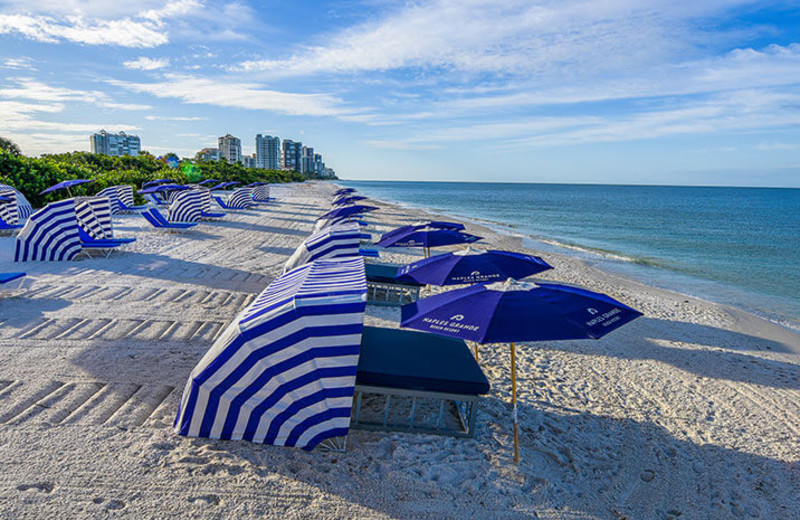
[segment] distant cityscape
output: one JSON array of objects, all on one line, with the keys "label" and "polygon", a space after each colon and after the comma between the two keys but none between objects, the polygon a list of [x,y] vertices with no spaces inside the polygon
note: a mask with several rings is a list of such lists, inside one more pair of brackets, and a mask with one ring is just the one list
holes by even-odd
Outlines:
[{"label": "distant cityscape", "polygon": [[[226,161],[230,164],[239,163],[248,168],[257,168],[271,170],[285,170],[298,172],[308,177],[323,178],[335,178],[335,171],[325,165],[322,155],[315,152],[314,148],[289,139],[282,140],[276,136],[257,134],[255,138],[255,153],[247,156],[242,153],[241,139],[229,134],[218,138],[218,146],[214,148],[204,148],[195,154],[194,159],[200,161]],[[123,132],[112,133],[103,130],[90,136],[91,153],[115,156],[138,156],[142,150],[140,137]]]}]

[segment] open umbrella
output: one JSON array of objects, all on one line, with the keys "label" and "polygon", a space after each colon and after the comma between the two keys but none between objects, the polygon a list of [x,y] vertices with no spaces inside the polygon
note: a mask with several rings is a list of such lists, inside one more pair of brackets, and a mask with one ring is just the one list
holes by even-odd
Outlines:
[{"label": "open umbrella", "polygon": [[249,187],[256,187],[266,185],[270,183],[262,182],[255,182],[248,185],[246,186]]},{"label": "open umbrella", "polygon": [[398,270],[397,281],[411,281],[423,284],[440,285],[487,283],[505,280],[509,278],[521,279],[553,268],[540,257],[507,251],[475,249],[469,247],[460,251],[438,255],[403,266]]},{"label": "open umbrella", "polygon": [[74,186],[87,183],[94,182],[94,180],[88,179],[76,179],[72,180],[63,181],[44,190],[39,194],[41,195],[62,189],[66,189],[70,198],[72,197],[70,189],[73,185]]},{"label": "open umbrella", "polygon": [[199,185],[203,185],[215,183],[219,183],[219,181],[215,179],[207,179],[196,183]]},{"label": "open umbrella", "polygon": [[348,206],[334,209],[319,217],[317,220],[327,219],[331,219],[339,217],[347,217],[362,213],[379,210],[379,208],[371,206],[357,205],[352,206]]},{"label": "open umbrella", "polygon": [[352,193],[356,191],[354,188],[341,188],[334,193],[335,197],[343,194],[348,194]]},{"label": "open umbrella", "polygon": [[420,247],[424,248],[426,257],[430,255],[430,248],[457,244],[472,243],[482,239],[482,237],[473,235],[457,230],[425,227],[417,229],[413,227],[397,233],[391,232],[383,235],[381,239],[376,245],[382,247]]},{"label": "open umbrella", "polygon": [[368,197],[360,196],[346,196],[342,197],[336,199],[332,204],[332,206],[341,206],[345,205],[352,204],[357,201],[364,200]]},{"label": "open umbrella", "polygon": [[605,295],[572,286],[548,283],[525,283],[510,279],[505,282],[499,282],[486,285],[481,284],[446,292],[403,306],[401,310],[401,326],[479,343],[510,343],[511,353],[512,395],[514,425],[515,461],[519,460],[516,387],[515,342],[586,339],[597,339],[639,317],[641,313]]},{"label": "open umbrella", "polygon": [[175,182],[171,179],[163,178],[165,179],[160,179],[146,182],[142,184],[142,188],[147,188],[161,184],[171,183]]},{"label": "open umbrella", "polygon": [[427,221],[423,222],[417,222],[412,224],[400,226],[382,235],[382,239],[387,239],[396,235],[406,233],[412,230],[416,230],[426,228],[442,229],[463,230],[465,229],[464,225],[459,223],[444,221]]}]

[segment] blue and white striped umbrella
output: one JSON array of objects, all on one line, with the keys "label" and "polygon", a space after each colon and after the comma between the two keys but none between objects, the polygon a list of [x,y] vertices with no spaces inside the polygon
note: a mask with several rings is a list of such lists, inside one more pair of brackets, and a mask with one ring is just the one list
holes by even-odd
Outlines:
[{"label": "blue and white striped umbrella", "polygon": [[207,190],[192,189],[184,191],[177,192],[173,197],[169,207],[169,215],[168,219],[172,222],[199,222],[202,217],[201,213],[204,206],[204,196],[202,192],[208,193]]},{"label": "blue and white striped umbrella", "polygon": [[95,196],[98,197],[106,197],[109,199],[111,206],[111,214],[118,214],[121,210],[120,203],[120,194],[119,190],[120,186],[110,186],[98,192]]},{"label": "blue and white striped umbrella", "polygon": [[110,205],[110,201],[108,197],[88,197],[72,199],[74,202],[75,213],[78,224],[88,235],[97,240],[108,239],[113,238],[113,229]]},{"label": "blue and white striped umbrella", "polygon": [[80,253],[81,246],[75,209],[75,204],[73,198],[51,203],[31,215],[26,224],[15,238],[15,262],[40,261],[61,261],[70,260]]},{"label": "blue and white striped umbrella", "polygon": [[287,272],[306,263],[319,259],[349,256],[358,256],[361,233],[359,224],[355,222],[349,222],[328,227],[312,234],[301,244],[287,261],[283,272]]},{"label": "blue and white striped umbrella", "polygon": [[267,287],[231,324],[193,370],[185,387],[175,423],[175,430],[180,435],[255,442],[312,449],[324,440],[348,434],[366,299],[366,284],[363,260],[357,257],[339,260],[319,260],[284,274]]},{"label": "blue and white striped umbrella", "polygon": [[0,184],[0,195],[7,197],[12,200],[7,202],[0,204],[0,217],[7,225],[16,225],[25,222],[33,212],[32,207],[22,193],[11,186],[4,184]]}]

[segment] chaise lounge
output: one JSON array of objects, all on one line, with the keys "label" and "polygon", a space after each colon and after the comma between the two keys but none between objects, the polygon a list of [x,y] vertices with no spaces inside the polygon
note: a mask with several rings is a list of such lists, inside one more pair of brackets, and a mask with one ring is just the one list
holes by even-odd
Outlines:
[{"label": "chaise lounge", "polygon": [[355,395],[351,427],[355,429],[416,432],[468,437],[474,434],[476,415],[480,396],[488,393],[490,387],[487,379],[464,341],[418,332],[396,329],[364,327],[356,376]]},{"label": "chaise lounge", "polygon": [[183,223],[169,222],[156,208],[152,208],[140,214],[154,227],[158,229],[167,229],[174,230],[191,228],[197,226],[197,223],[188,223],[190,222]]},{"label": "chaise lounge", "polygon": [[367,282],[367,303],[375,305],[398,306],[413,302],[418,299],[421,285],[413,281],[398,282],[396,278],[399,266],[392,264],[385,264],[365,263],[365,271]]}]

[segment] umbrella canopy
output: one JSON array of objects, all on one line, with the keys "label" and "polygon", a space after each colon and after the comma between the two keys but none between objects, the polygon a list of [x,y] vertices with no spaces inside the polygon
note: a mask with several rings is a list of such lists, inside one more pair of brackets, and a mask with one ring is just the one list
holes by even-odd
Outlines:
[{"label": "umbrella canopy", "polygon": [[254,442],[311,449],[327,439],[348,435],[365,308],[366,283],[362,258],[340,260],[319,260],[293,270],[277,278],[230,324],[192,371],[184,390],[174,428],[181,435],[236,440],[242,439]]},{"label": "umbrella canopy", "polygon": [[457,230],[425,227],[418,229],[408,229],[398,233],[386,233],[376,245],[383,247],[422,247],[427,248],[443,246],[466,243],[472,243],[482,239],[481,237],[462,232]]},{"label": "umbrella canopy", "polygon": [[242,183],[238,181],[231,181],[229,182],[223,182],[214,186],[214,187],[210,188],[211,190],[224,189]]},{"label": "umbrella canopy", "polygon": [[414,230],[422,229],[427,227],[437,229],[441,229],[464,230],[465,228],[463,224],[445,221],[427,221],[425,222],[419,222],[412,224],[401,226],[384,234],[381,239],[383,239],[408,232]]},{"label": "umbrella canopy", "polygon": [[264,182],[255,182],[248,185],[246,186],[249,187],[256,187],[266,185],[268,185],[268,183]]},{"label": "umbrella canopy", "polygon": [[505,282],[473,286],[443,293],[403,306],[401,310],[401,326],[481,343],[511,343],[512,397],[514,416],[515,461],[519,461],[516,403],[516,375],[514,342],[558,340],[597,339],[641,316],[640,312],[625,305],[608,296],[573,286],[548,283],[539,284],[520,282],[510,279]]},{"label": "umbrella canopy", "polygon": [[199,185],[203,185],[215,183],[219,183],[219,180],[215,179],[207,179],[196,183]]},{"label": "umbrella canopy", "polygon": [[41,195],[63,189],[66,189],[71,196],[70,188],[74,186],[87,183],[94,182],[94,180],[88,179],[76,179],[72,180],[63,181],[44,190],[39,194]]},{"label": "umbrella canopy", "polygon": [[366,212],[379,210],[379,208],[371,206],[357,205],[334,209],[319,217],[317,220],[327,219],[331,219],[339,217],[347,217]]},{"label": "umbrella canopy", "polygon": [[438,255],[403,266],[398,270],[397,281],[413,281],[421,284],[442,285],[488,283],[505,280],[509,278],[520,279],[553,268],[539,257],[507,251],[474,249],[470,247],[460,251]]},{"label": "umbrella canopy", "polygon": [[139,191],[138,193],[143,194],[162,192],[177,191],[191,189],[191,187],[183,185],[173,184],[164,184],[162,185],[149,187]]},{"label": "umbrella canopy", "polygon": [[339,206],[351,204],[357,201],[364,200],[368,197],[360,196],[348,196],[337,198],[332,204],[332,206]]},{"label": "umbrella canopy", "polygon": [[160,179],[146,182],[142,184],[142,188],[147,188],[149,187],[167,183],[173,183],[175,182],[171,179],[163,178],[165,179]]},{"label": "umbrella canopy", "polygon": [[338,196],[339,195],[352,193],[356,191],[354,188],[341,188],[334,193],[334,195]]}]

